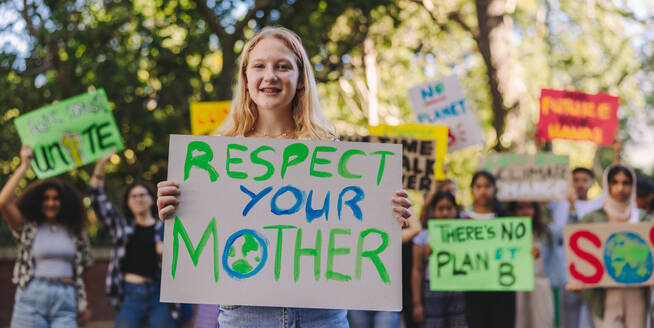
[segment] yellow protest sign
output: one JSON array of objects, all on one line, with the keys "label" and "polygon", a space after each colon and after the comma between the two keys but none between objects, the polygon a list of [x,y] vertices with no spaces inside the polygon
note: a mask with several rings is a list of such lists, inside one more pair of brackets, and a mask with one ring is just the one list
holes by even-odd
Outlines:
[{"label": "yellow protest sign", "polygon": [[445,174],[443,170],[448,143],[448,126],[441,126],[421,124],[402,124],[404,125],[393,126],[387,125],[369,126],[369,133],[372,135],[394,137],[407,137],[419,139],[426,139],[435,140],[436,144],[434,170],[434,178],[437,180],[445,179]]},{"label": "yellow protest sign", "polygon": [[210,135],[219,127],[227,116],[229,112],[231,104],[231,101],[220,101],[218,102],[203,102],[191,103],[190,107],[191,129],[191,133],[194,135]]}]

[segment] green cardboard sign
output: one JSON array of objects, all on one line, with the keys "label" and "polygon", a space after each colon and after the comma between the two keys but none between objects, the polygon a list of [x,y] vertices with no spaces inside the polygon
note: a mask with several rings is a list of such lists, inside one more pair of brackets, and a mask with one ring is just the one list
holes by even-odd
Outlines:
[{"label": "green cardboard sign", "polygon": [[107,98],[103,89],[99,89],[94,92],[80,95],[38,109],[16,118],[14,122],[22,143],[31,147],[34,153],[34,157],[31,164],[38,178],[46,178],[58,175],[80,166],[96,161],[114,148],[120,152],[124,147],[120,133],[108,104]]},{"label": "green cardboard sign", "polygon": [[532,247],[532,230],[530,218],[519,217],[482,220],[452,219],[433,219],[428,221],[429,237],[432,253],[429,258],[430,282],[430,289],[434,291],[498,291],[533,290],[534,282]]}]

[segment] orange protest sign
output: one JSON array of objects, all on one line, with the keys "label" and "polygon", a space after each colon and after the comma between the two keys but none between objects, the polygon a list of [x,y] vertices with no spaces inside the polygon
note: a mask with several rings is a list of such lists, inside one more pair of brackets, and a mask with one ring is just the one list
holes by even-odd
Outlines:
[{"label": "orange protest sign", "polygon": [[613,144],[618,125],[617,113],[619,105],[619,98],[604,94],[587,94],[580,92],[571,92],[555,90],[542,89],[540,101],[541,109],[538,127],[539,139],[549,141],[555,139],[561,139],[591,141],[597,144],[607,146]]}]

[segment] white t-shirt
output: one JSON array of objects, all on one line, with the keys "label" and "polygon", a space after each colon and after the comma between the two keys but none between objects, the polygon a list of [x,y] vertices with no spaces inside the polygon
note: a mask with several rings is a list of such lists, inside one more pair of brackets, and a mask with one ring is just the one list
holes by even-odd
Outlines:
[{"label": "white t-shirt", "polygon": [[[570,205],[568,200],[557,200],[549,203],[548,206],[551,212],[553,220],[553,225],[557,228],[562,229],[567,224],[570,212]],[[575,209],[578,219],[580,220],[587,214],[600,208],[602,205],[604,194],[590,200],[575,200]],[[558,246],[556,250],[558,253],[560,258],[565,262],[565,248],[563,244]]]},{"label": "white t-shirt", "polygon": [[[570,205],[568,200],[557,200],[549,203],[548,206],[551,212],[555,226],[561,228],[567,224],[570,210]],[[590,200],[575,200],[575,209],[578,219],[582,219],[585,215],[602,207],[604,194]]]},{"label": "white t-shirt", "polygon": [[496,217],[496,214],[492,212],[490,213],[478,213],[472,210],[468,210],[470,211],[464,211],[461,213],[461,217],[468,217],[472,219],[481,220],[491,219]]}]

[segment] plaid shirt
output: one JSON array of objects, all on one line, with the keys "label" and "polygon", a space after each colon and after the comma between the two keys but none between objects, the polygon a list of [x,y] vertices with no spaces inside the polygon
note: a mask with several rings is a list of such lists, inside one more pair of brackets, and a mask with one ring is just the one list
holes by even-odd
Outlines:
[{"label": "plaid shirt", "polygon": [[[106,278],[106,292],[110,299],[111,304],[117,309],[121,306],[124,296],[122,263],[125,256],[126,249],[129,239],[134,235],[135,222],[130,222],[116,211],[113,205],[108,199],[102,187],[97,188],[91,187],[91,204],[96,214],[108,230],[112,238],[113,244],[113,248],[111,252],[111,259],[108,268],[108,274]],[[157,219],[155,226],[155,242],[163,242],[163,223]],[[179,315],[179,306],[176,304],[171,304],[171,315],[173,319],[177,319]],[[156,272],[155,280],[160,280],[161,268],[161,258],[157,257],[158,269]]]},{"label": "plaid shirt", "polygon": [[[20,288],[24,290],[34,275],[33,242],[35,238],[38,227],[37,223],[25,220],[21,227],[12,232],[18,244],[18,249],[17,260],[14,267],[12,282]],[[73,278],[77,297],[77,309],[79,313],[84,312],[88,306],[84,278],[84,271],[93,264],[89,240],[86,234],[83,233],[78,235],[70,235],[75,247]]]}]

